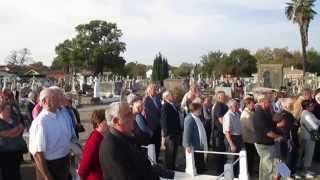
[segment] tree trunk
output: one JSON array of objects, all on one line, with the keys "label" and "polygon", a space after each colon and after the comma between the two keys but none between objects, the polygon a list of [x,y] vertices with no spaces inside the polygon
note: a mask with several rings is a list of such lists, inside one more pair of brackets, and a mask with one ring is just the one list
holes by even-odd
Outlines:
[{"label": "tree trunk", "polygon": [[306,46],[306,39],[305,34],[303,28],[303,26],[300,26],[300,32],[301,40],[302,48],[303,64],[303,80],[305,77],[307,63],[307,59]]}]

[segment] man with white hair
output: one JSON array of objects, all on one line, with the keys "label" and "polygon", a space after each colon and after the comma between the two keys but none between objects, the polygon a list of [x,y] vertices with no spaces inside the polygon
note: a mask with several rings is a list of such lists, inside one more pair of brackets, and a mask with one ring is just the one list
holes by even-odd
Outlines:
[{"label": "man with white hair", "polygon": [[165,140],[164,145],[165,143],[165,164],[167,169],[175,170],[175,165],[177,153],[178,148],[181,137],[182,131],[180,124],[180,121],[178,109],[174,102],[174,98],[171,92],[170,91],[166,91],[163,93],[163,97],[164,103],[161,110],[161,126],[163,134]]},{"label": "man with white hair", "polygon": [[134,116],[130,109],[129,104],[122,102],[115,102],[108,106],[105,112],[106,118],[107,123],[109,127],[109,133],[105,135],[105,136],[100,146],[100,151],[99,155],[100,159],[100,163],[103,174],[103,180],[124,180],[128,179],[139,180],[158,180],[159,176],[155,174],[149,161],[145,155],[140,151],[140,147],[136,145],[133,135],[134,125]]},{"label": "man with white hair", "polygon": [[[228,111],[223,117],[223,132],[227,141],[227,150],[230,152],[236,153],[240,152],[241,149],[243,145],[241,134],[241,126],[240,119],[239,106],[237,101],[232,99],[228,103],[229,110]],[[234,173],[236,177],[239,173],[239,164],[237,163],[234,167]],[[230,156],[231,163],[232,163],[234,159],[233,155],[231,158]]]},{"label": "man with white hair", "polygon": [[38,116],[33,121],[30,128],[30,132],[29,151],[33,156],[35,163],[35,165],[39,173],[37,175],[39,179],[60,180],[67,180],[69,173],[69,157],[71,140],[74,132],[70,128],[70,124],[65,120],[63,116],[59,115],[60,113],[58,109],[60,105],[58,96],[55,90],[49,89],[45,89],[41,91],[39,99],[41,104],[42,110]]},{"label": "man with white hair", "polygon": [[269,97],[264,94],[258,95],[258,104],[255,110],[253,117],[253,125],[255,132],[256,137],[255,138],[255,146],[260,157],[259,176],[259,180],[269,180],[272,178],[274,170],[273,165],[274,165],[275,145],[275,141],[278,141],[282,139],[282,136],[276,133],[274,124],[272,119],[272,115],[270,109],[270,105],[271,105]]}]

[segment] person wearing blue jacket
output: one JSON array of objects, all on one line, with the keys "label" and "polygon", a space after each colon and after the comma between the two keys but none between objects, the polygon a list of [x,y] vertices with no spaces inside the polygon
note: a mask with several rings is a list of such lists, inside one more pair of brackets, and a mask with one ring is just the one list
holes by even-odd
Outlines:
[{"label": "person wearing blue jacket", "polygon": [[[200,118],[201,116],[201,112],[202,108],[200,103],[191,103],[190,106],[191,113],[186,116],[184,124],[183,141],[183,145],[186,149],[188,153],[191,153],[193,149],[194,150],[199,150],[204,151],[208,150],[207,140],[206,133],[203,123]],[[204,154],[202,153],[194,153],[195,164],[197,171],[199,174],[204,172],[205,170],[205,165]]]}]

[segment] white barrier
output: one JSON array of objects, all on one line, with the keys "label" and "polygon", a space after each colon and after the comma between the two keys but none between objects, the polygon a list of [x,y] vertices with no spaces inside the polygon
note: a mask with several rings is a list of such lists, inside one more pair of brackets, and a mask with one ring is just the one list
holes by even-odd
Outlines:
[{"label": "white barrier", "polygon": [[[215,154],[232,155],[239,156],[239,166],[240,170],[239,175],[239,180],[248,180],[249,178],[248,174],[247,161],[247,155],[245,150],[240,151],[240,153],[219,152],[211,151],[193,151],[193,150],[189,153],[186,151],[185,150],[186,156],[186,167],[185,172],[190,175],[192,176],[196,176],[197,174],[195,164],[194,156],[194,152],[201,153],[211,154]],[[230,167],[228,167],[233,165],[231,164],[225,164],[227,165],[227,169],[230,169]],[[226,175],[230,178],[231,177],[233,177],[233,174],[232,176],[228,173],[224,175]]]},{"label": "white barrier", "polygon": [[239,165],[240,170],[239,175],[239,179],[242,180],[248,180],[249,178],[248,171],[247,158],[247,154],[245,150],[241,150],[243,151],[240,151],[239,156],[240,160]]},{"label": "white barrier", "polygon": [[147,152],[148,156],[152,162],[156,162],[156,155],[155,148],[155,144],[151,144],[147,146]]}]

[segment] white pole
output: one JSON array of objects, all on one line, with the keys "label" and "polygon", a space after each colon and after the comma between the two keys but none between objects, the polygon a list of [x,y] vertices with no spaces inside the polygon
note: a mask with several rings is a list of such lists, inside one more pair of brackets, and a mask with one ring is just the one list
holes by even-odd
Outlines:
[{"label": "white pole", "polygon": [[233,180],[234,178],[233,165],[229,163],[228,163],[224,165],[224,180]]},{"label": "white pole", "polygon": [[190,175],[192,176],[196,176],[197,175],[196,166],[195,168],[194,152],[192,148],[192,151],[190,153],[185,150],[186,160],[186,167],[185,172]]},{"label": "white pole", "polygon": [[147,152],[148,150],[147,154],[148,152],[148,157],[153,161],[151,162],[156,162],[156,155],[155,148],[155,144],[149,144],[147,147]]},{"label": "white pole", "polygon": [[248,174],[247,156],[247,154],[245,150],[241,150],[243,151],[240,151],[239,155],[240,161],[239,165],[240,169],[239,176],[239,180],[247,180],[249,179]]}]

